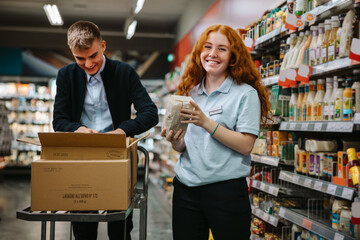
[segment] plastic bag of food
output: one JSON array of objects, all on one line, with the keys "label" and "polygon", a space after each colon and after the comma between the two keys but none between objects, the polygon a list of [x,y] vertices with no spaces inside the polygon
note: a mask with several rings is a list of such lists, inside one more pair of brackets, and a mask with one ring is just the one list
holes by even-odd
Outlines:
[{"label": "plastic bag of food", "polygon": [[173,130],[175,134],[179,129],[186,131],[187,129],[188,124],[182,123],[179,121],[186,120],[186,118],[180,116],[180,113],[182,108],[187,109],[191,109],[193,108],[191,104],[189,103],[192,98],[187,96],[172,95],[169,100],[164,119],[162,128],[167,130],[166,131],[166,135],[168,134],[170,130]]}]

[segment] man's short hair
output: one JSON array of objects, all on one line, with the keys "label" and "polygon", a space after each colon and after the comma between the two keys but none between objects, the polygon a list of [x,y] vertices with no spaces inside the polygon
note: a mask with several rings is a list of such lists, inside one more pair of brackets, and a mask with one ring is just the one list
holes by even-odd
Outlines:
[{"label": "man's short hair", "polygon": [[94,40],[98,40],[101,41],[102,39],[100,31],[97,25],[89,21],[78,21],[76,22],[70,26],[67,32],[67,43],[70,48],[87,49],[91,47]]}]

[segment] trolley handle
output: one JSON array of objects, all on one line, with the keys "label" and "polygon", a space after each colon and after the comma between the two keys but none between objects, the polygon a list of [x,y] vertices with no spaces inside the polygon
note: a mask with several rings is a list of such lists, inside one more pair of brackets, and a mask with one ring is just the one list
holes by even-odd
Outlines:
[{"label": "trolley handle", "polygon": [[146,198],[147,197],[148,191],[148,184],[149,168],[149,156],[148,152],[144,147],[140,146],[138,146],[138,150],[145,154],[145,164],[144,168],[145,168],[144,174],[143,187],[143,194]]}]

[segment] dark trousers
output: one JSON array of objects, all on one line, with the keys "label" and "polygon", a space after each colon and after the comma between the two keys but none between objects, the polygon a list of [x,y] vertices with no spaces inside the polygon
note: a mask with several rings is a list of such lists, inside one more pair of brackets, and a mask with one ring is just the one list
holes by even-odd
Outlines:
[{"label": "dark trousers", "polygon": [[182,183],[175,177],[173,182],[174,186],[173,203],[173,240],[208,240],[210,227],[215,240],[249,240],[250,235],[251,209],[248,194],[246,179],[244,178],[230,180],[206,185],[197,187],[188,187]]},{"label": "dark trousers", "polygon": [[[75,238],[75,240],[96,240],[97,238],[98,222],[73,222],[73,230]],[[110,240],[123,240],[124,238],[124,221],[115,221],[113,222],[108,222],[108,235]],[[132,211],[128,217],[127,216],[126,223],[126,240],[131,240],[131,238],[130,233],[133,228],[133,224],[132,219],[133,214]]]}]

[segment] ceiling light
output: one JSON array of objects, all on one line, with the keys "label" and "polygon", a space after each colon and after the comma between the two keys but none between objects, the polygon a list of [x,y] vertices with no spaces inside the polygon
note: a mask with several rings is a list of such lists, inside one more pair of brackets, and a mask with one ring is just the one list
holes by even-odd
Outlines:
[{"label": "ceiling light", "polygon": [[138,14],[143,7],[145,0],[137,0],[136,2],[135,11],[134,9],[134,14]]},{"label": "ceiling light", "polygon": [[126,34],[126,37],[128,40],[131,39],[135,32],[137,23],[137,20],[133,20],[129,26],[128,26]]},{"label": "ceiling light", "polygon": [[58,26],[59,26],[63,25],[63,21],[62,19],[59,11],[57,5],[53,4],[54,5],[49,4],[45,4],[43,7],[46,13],[48,19],[51,25]]}]

